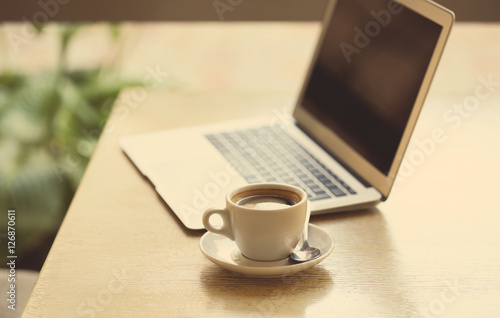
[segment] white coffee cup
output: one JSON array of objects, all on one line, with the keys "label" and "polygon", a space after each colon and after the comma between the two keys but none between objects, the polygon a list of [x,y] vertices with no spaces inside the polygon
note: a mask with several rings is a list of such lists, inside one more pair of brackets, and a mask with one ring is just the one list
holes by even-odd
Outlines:
[{"label": "white coffee cup", "polygon": [[[208,231],[225,236],[234,241],[244,256],[251,259],[261,261],[273,261],[288,257],[294,249],[299,241],[306,223],[308,222],[307,206],[308,202],[307,195],[302,189],[290,185],[274,183],[261,183],[248,185],[234,190],[226,195],[226,209],[208,209],[204,214],[202,219],[205,227]],[[268,203],[254,205],[241,203],[247,201],[250,197],[259,199],[268,197],[289,199],[293,200],[293,205]],[[210,222],[210,217],[215,214],[219,215],[224,223],[219,227],[213,226]]]}]

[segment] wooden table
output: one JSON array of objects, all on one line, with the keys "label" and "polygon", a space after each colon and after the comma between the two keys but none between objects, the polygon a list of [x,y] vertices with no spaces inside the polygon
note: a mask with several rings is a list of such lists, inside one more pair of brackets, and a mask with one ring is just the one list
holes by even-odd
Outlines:
[{"label": "wooden table", "polygon": [[[147,97],[134,107],[117,104],[109,121],[24,311],[23,317],[273,317],[336,315],[340,317],[500,317],[500,237],[499,233],[500,209],[500,124],[500,43],[500,25],[459,24],[455,28],[406,157],[406,165],[388,201],[371,210],[312,217],[312,223],[321,226],[334,237],[337,245],[332,255],[313,269],[286,278],[268,279],[252,279],[221,269],[203,256],[197,247],[203,231],[191,231],[186,229],[122,152],[117,142],[122,135],[272,113],[276,110],[290,109],[297,93],[295,89],[215,92],[190,91],[162,93],[147,91]],[[421,147],[438,128],[447,138],[424,151]],[[455,114],[452,107],[465,103],[470,110]],[[477,88],[489,79],[495,84],[478,90],[484,94],[476,96]],[[316,30],[306,27],[316,37]],[[221,31],[229,25],[220,24]]]}]

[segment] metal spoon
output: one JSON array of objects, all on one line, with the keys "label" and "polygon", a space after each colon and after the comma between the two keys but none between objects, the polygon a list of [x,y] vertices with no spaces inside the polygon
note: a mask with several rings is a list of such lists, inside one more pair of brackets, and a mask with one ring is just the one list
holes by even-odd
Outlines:
[{"label": "metal spoon", "polygon": [[[317,248],[311,247],[308,242],[308,228],[309,222],[307,222],[303,231],[301,239],[302,239],[302,245],[299,244],[291,254],[290,256],[294,261],[299,262],[304,262],[312,260],[320,256],[322,252]],[[310,208],[308,205],[307,220],[309,221],[310,212]]]}]

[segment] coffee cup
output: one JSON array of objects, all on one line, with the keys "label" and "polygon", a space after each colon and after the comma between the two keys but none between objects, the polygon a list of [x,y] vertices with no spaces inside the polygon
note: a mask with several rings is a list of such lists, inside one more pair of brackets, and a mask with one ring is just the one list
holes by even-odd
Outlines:
[{"label": "coffee cup", "polygon": [[[290,185],[275,183],[263,183],[244,186],[234,190],[226,195],[226,207],[222,209],[208,209],[204,214],[202,220],[205,227],[208,231],[225,236],[234,241],[241,252],[247,258],[259,261],[274,261],[288,257],[297,245],[300,239],[305,226],[308,222],[308,202],[307,195],[302,189]],[[213,225],[210,219],[214,215],[218,215],[222,220],[222,226]]]}]

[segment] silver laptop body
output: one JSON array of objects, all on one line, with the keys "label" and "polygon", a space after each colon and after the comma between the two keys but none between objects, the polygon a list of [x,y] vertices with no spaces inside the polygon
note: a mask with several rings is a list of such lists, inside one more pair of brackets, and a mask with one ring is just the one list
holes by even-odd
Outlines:
[{"label": "silver laptop body", "polygon": [[288,120],[282,117],[258,118],[148,133],[123,137],[120,141],[122,149],[143,174],[149,178],[156,190],[188,229],[202,229],[201,215],[208,207],[223,207],[226,193],[238,186],[256,182],[284,182],[300,186],[308,192],[311,203],[312,214],[345,211],[373,206],[388,197],[454,21],[453,13],[437,4],[423,0],[405,0],[396,2],[384,0],[337,0],[330,3],[319,42],[292,116]]}]

